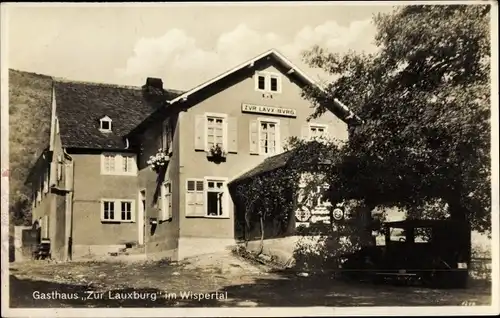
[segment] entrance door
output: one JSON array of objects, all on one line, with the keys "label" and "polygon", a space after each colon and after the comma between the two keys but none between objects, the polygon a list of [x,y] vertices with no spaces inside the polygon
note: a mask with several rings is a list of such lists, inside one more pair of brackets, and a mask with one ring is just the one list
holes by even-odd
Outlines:
[{"label": "entrance door", "polygon": [[146,190],[142,190],[139,192],[138,205],[138,213],[137,217],[138,229],[138,242],[139,246],[144,244],[145,226],[145,221],[146,199]]}]

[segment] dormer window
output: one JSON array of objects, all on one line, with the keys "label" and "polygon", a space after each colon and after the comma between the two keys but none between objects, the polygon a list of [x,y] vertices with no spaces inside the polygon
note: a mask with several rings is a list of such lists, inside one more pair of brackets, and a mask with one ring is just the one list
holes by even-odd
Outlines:
[{"label": "dormer window", "polygon": [[106,116],[100,119],[100,130],[104,132],[110,132],[112,129],[112,119],[107,116]]}]

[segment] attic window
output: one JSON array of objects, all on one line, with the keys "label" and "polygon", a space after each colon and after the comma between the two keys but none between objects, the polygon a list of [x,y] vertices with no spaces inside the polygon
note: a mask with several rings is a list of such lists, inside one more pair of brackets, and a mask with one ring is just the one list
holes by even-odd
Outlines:
[{"label": "attic window", "polygon": [[281,93],[281,78],[280,74],[276,73],[268,72],[257,72],[255,78],[255,90],[259,91],[271,93]]},{"label": "attic window", "polygon": [[107,116],[106,116],[100,119],[100,130],[102,131],[106,131],[108,132],[112,130],[112,120]]}]

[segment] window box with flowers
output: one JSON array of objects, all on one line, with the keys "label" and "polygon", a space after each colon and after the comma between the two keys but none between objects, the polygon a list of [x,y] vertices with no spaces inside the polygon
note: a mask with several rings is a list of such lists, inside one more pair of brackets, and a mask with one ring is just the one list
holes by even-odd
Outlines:
[{"label": "window box with flowers", "polygon": [[220,145],[221,144],[214,144],[207,152],[207,159],[208,157],[209,161],[218,162],[224,162],[226,161],[227,153]]},{"label": "window box with flowers", "polygon": [[151,166],[151,169],[157,173],[166,168],[170,159],[170,157],[167,153],[163,148],[160,148],[156,154],[149,157],[149,159],[146,163]]}]

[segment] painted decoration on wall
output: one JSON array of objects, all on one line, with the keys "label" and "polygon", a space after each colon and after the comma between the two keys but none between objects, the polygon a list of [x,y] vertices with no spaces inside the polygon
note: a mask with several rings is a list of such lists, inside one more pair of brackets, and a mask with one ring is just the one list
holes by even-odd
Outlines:
[{"label": "painted decoration on wall", "polygon": [[344,211],[340,208],[335,208],[332,213],[332,216],[334,220],[339,221],[343,219],[344,217]]},{"label": "painted decoration on wall", "polygon": [[304,206],[296,210],[295,215],[298,222],[308,222],[311,218],[312,214],[310,210],[306,207]]}]

